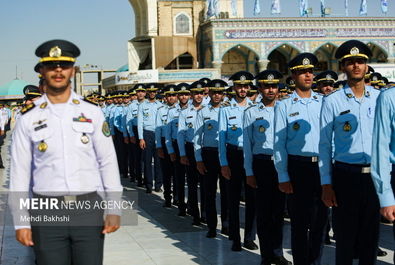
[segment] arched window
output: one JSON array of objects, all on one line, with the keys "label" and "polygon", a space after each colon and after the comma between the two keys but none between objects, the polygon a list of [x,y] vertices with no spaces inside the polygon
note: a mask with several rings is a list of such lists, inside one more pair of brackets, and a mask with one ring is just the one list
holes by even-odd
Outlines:
[{"label": "arched window", "polygon": [[190,16],[183,12],[182,12],[178,14],[177,14],[174,19],[174,23],[175,35],[191,35],[192,22]]}]

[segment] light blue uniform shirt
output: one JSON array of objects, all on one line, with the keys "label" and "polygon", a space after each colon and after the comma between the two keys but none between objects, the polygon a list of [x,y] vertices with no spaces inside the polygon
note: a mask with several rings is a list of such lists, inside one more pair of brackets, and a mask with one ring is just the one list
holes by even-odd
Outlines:
[{"label": "light blue uniform shirt", "polygon": [[221,107],[219,114],[219,158],[221,166],[228,166],[226,151],[226,145],[229,144],[240,147],[243,147],[243,124],[244,110],[253,104],[248,98],[246,106],[240,106],[235,99],[232,99],[229,106]]},{"label": "light blue uniform shirt", "polygon": [[127,118],[126,120],[128,110],[130,103],[126,104],[123,105],[122,114],[122,128],[123,136],[125,137],[129,137],[128,131],[127,128]]},{"label": "light blue uniform shirt", "polygon": [[383,91],[378,98],[375,113],[375,119],[373,133],[372,158],[371,159],[372,178],[379,198],[381,207],[387,207],[395,204],[394,194],[391,185],[391,176],[392,166],[395,162],[395,88],[390,88],[390,89]]},{"label": "light blue uniform shirt", "polygon": [[115,135],[115,131],[116,125],[115,126],[116,120],[117,116],[118,117],[121,110],[121,105],[114,105],[109,111],[108,117],[109,121],[109,124],[111,135]]},{"label": "light blue uniform shirt", "polygon": [[268,155],[273,155],[274,131],[274,107],[267,107],[261,102],[256,105],[246,109],[244,116],[243,132],[244,144],[243,148],[244,154],[244,167],[246,171],[246,176],[252,176],[254,175],[252,167],[253,159],[253,155],[261,154]]},{"label": "light blue uniform shirt", "polygon": [[275,131],[274,152],[274,161],[280,183],[287,182],[290,180],[288,172],[288,154],[309,157],[318,156],[319,133],[320,133],[319,127],[320,113],[322,102],[322,96],[312,91],[310,98],[302,98],[294,91],[288,98],[278,101],[275,107],[275,112],[274,127]]},{"label": "light blue uniform shirt", "polygon": [[176,105],[168,109],[167,123],[164,129],[166,147],[169,154],[175,153],[172,142],[173,140],[177,140],[178,125],[180,112],[181,112],[181,108],[179,104],[176,104]]},{"label": "light blue uniform shirt", "polygon": [[112,118],[112,125],[124,134],[126,128],[123,127],[124,123],[123,120],[124,114],[123,116],[124,110],[124,106],[122,105],[118,105],[113,109]]},{"label": "light blue uniform shirt", "polygon": [[106,106],[104,114],[105,118],[108,123],[110,122],[110,116],[112,109],[116,106],[113,104],[109,104],[111,105]]},{"label": "light blue uniform shirt", "polygon": [[162,105],[163,104],[156,100],[154,102],[150,102],[147,100],[145,101],[139,105],[137,122],[138,132],[139,139],[143,139],[143,130],[147,130],[152,132],[156,132],[155,131],[156,116],[158,108],[162,106]]},{"label": "light blue uniform shirt", "polygon": [[137,100],[133,100],[129,105],[127,111],[126,120],[126,124],[128,132],[131,138],[132,137],[137,137],[137,135],[134,135],[133,128],[133,126],[137,126],[138,110],[139,105],[142,104]]},{"label": "light blue uniform shirt", "polygon": [[199,111],[198,111],[195,123],[195,133],[193,141],[194,145],[195,153],[195,158],[197,162],[203,161],[201,153],[203,147],[213,147],[218,148],[219,138],[218,134],[219,128],[218,121],[219,117],[219,113],[220,107],[213,107],[210,103],[204,107]]},{"label": "light blue uniform shirt", "polygon": [[[319,163],[321,179],[321,185],[332,184],[332,154],[335,161],[352,164],[370,164],[371,160],[371,150],[375,108],[377,98],[380,92],[369,86],[365,86],[365,93],[363,97],[359,99],[355,98],[350,86],[346,85],[342,90],[339,90],[325,97],[323,101],[321,116],[321,130],[319,147],[320,159]],[[334,142],[334,153],[333,150],[332,139]]]},{"label": "light blue uniform shirt", "polygon": [[162,144],[161,139],[163,137],[165,137],[165,127],[167,123],[167,114],[170,106],[164,105],[160,107],[159,108],[156,117],[155,139],[156,147],[157,148],[162,148]]},{"label": "light blue uniform shirt", "polygon": [[186,156],[185,145],[186,141],[192,143],[193,141],[194,134],[195,128],[195,124],[197,113],[201,108],[201,106],[197,108],[196,108],[192,105],[188,105],[188,107],[184,109],[181,110],[179,117],[177,137],[177,141],[180,153],[180,156]]}]

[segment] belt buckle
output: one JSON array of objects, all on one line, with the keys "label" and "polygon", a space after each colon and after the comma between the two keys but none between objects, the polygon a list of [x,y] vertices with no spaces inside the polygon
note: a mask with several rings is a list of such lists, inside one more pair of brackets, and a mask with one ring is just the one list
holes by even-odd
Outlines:
[{"label": "belt buckle", "polygon": [[71,195],[66,195],[68,196],[63,196],[64,198],[65,203],[69,204],[72,203],[76,202],[77,200],[77,196],[73,195],[75,196]]},{"label": "belt buckle", "polygon": [[362,167],[361,172],[363,174],[371,173],[371,168],[369,167]]},{"label": "belt buckle", "polygon": [[317,156],[313,156],[311,161],[314,162],[318,162],[318,157]]}]

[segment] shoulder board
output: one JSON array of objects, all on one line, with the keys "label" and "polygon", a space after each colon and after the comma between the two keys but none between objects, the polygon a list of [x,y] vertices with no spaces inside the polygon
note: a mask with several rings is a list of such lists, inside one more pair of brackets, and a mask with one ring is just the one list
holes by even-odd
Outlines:
[{"label": "shoulder board", "polygon": [[221,103],[221,107],[226,107],[231,105],[229,101],[224,101],[226,102]]},{"label": "shoulder board", "polygon": [[82,100],[86,102],[94,105],[96,106],[100,105],[97,103],[92,101],[85,98]]},{"label": "shoulder board", "polygon": [[198,112],[202,110],[208,106],[203,105],[205,106],[200,106],[202,107],[197,110]]},{"label": "shoulder board", "polygon": [[290,98],[290,96],[288,95],[283,96],[280,100],[279,98],[280,101]]},{"label": "shoulder board", "polygon": [[35,107],[35,106],[34,104],[30,104],[21,109],[20,113],[22,114],[22,115],[26,113]]},{"label": "shoulder board", "polygon": [[158,110],[164,107],[163,105],[159,107],[158,106]]},{"label": "shoulder board", "polygon": [[243,111],[246,111],[251,108],[256,106],[256,104],[253,104],[249,106]]},{"label": "shoulder board", "polygon": [[335,93],[338,91],[341,91],[339,90],[333,90],[332,92],[326,95],[323,95],[323,97],[326,97]]}]

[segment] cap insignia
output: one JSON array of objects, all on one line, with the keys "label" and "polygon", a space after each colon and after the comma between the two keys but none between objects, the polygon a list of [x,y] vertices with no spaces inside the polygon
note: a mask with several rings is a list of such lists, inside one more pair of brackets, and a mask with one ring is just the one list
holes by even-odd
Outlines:
[{"label": "cap insignia", "polygon": [[174,92],[174,88],[170,88],[169,90],[170,92]]},{"label": "cap insignia", "polygon": [[247,78],[243,75],[241,76],[240,77],[240,81],[245,81],[246,79]]},{"label": "cap insignia", "polygon": [[219,83],[215,83],[215,87],[218,88],[222,85]]},{"label": "cap insignia", "polygon": [[198,83],[197,88],[202,88],[202,86],[203,85],[199,84]]},{"label": "cap insignia", "polygon": [[332,77],[329,73],[327,76],[326,74],[326,79],[332,79]]},{"label": "cap insignia", "polygon": [[377,81],[378,80],[377,76],[374,76],[373,79],[373,81]]},{"label": "cap insignia", "polygon": [[273,80],[274,79],[274,75],[273,74],[269,74],[267,78],[269,80]]},{"label": "cap insignia", "polygon": [[62,51],[58,46],[54,46],[56,47],[51,48],[49,54],[50,57],[61,57],[62,55]]},{"label": "cap insignia", "polygon": [[350,51],[351,56],[352,55],[356,55],[359,54],[359,49],[357,47],[353,47]]},{"label": "cap insignia", "polygon": [[303,65],[310,65],[310,60],[308,58],[304,58],[302,62]]},{"label": "cap insignia", "polygon": [[290,85],[294,85],[295,84],[294,80],[290,80],[289,84],[290,82]]}]

